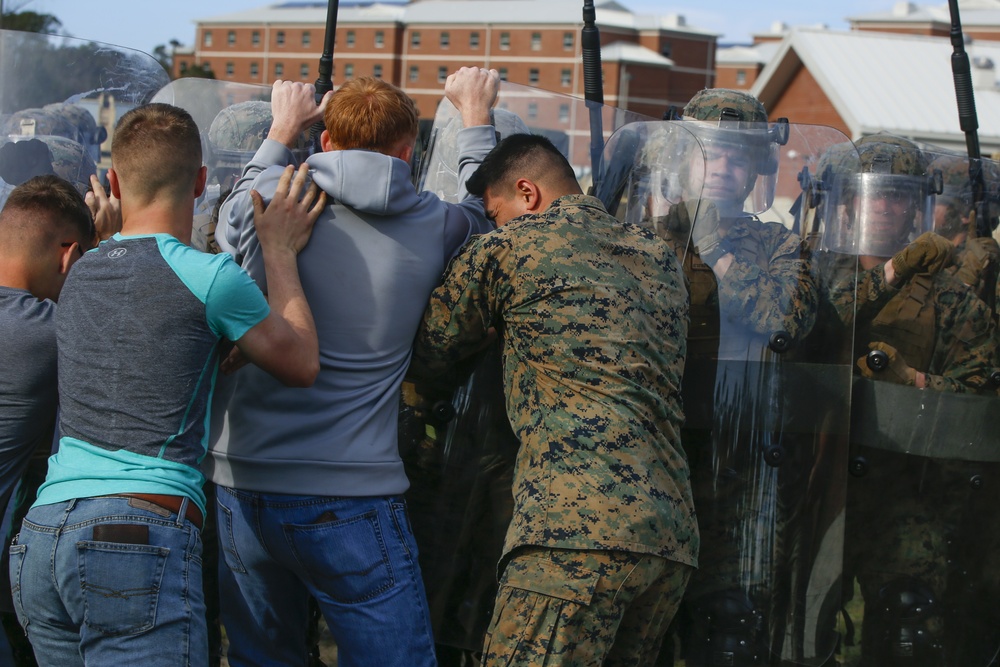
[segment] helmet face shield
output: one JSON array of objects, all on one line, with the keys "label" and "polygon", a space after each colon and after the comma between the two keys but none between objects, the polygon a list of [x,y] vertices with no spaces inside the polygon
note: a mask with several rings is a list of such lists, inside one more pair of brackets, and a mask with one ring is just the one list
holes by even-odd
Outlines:
[{"label": "helmet face shield", "polygon": [[779,159],[779,145],[774,139],[774,132],[768,123],[683,121],[689,126],[701,145],[699,149],[690,151],[688,158],[688,177],[686,187],[693,192],[701,192],[701,196],[713,202],[724,216],[762,213],[770,208],[774,201]]},{"label": "helmet face shield", "polygon": [[890,257],[922,233],[933,229],[935,199],[929,177],[876,173],[863,173],[842,177],[839,181],[840,187],[824,199],[824,230],[822,248],[836,252],[881,257]]}]

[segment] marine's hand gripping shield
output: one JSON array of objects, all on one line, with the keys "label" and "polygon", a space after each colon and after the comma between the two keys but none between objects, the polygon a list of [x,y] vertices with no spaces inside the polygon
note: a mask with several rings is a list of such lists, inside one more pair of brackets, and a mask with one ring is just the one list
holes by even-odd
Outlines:
[{"label": "marine's hand gripping shield", "polygon": [[[797,232],[806,209],[798,176],[831,146],[847,139],[829,127],[787,125],[778,132],[773,125],[749,123],[712,135],[691,120],[626,125],[613,136],[605,152],[605,174],[600,195],[620,219],[648,226],[672,245],[683,260],[691,297],[691,319],[683,387],[686,423],[681,437],[692,466],[692,480],[702,542],[698,569],[688,588],[685,605],[675,624],[676,648],[687,666],[790,664],[823,665],[837,647],[836,625],[840,596],[852,355],[850,326],[817,318],[826,277]],[[753,194],[764,173],[773,184],[773,196],[758,197]]]}]

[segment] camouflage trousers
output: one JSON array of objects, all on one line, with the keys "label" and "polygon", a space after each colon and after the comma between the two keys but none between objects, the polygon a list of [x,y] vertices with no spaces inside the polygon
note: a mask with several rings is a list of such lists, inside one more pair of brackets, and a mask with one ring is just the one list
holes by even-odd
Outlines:
[{"label": "camouflage trousers", "polygon": [[514,666],[533,667],[639,667],[652,665],[669,624],[677,610],[693,568],[661,557],[622,551],[571,550],[525,547],[516,551],[504,570],[484,648],[484,667]]}]

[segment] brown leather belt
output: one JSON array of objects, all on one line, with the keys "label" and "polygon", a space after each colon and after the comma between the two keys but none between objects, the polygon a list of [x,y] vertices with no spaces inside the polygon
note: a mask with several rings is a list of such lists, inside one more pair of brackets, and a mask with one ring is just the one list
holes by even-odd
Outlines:
[{"label": "brown leather belt", "polygon": [[[178,516],[184,498],[180,496],[157,494],[135,493],[123,493],[110,495],[105,497],[119,497],[142,502]],[[201,530],[203,523],[203,516],[200,510],[193,501],[188,501],[185,518]],[[130,503],[132,506],[158,513],[154,508]]]}]

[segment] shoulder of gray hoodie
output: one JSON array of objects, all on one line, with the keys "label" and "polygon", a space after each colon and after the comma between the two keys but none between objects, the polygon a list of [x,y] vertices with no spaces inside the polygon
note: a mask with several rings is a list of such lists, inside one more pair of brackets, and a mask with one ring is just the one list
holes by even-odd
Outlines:
[{"label": "shoulder of gray hoodie", "polygon": [[[310,167],[310,177],[328,195],[327,205],[340,205],[371,220],[373,216],[399,217],[409,216],[441,227],[441,250],[445,258],[452,258],[471,236],[492,231],[496,227],[486,217],[481,198],[469,195],[464,184],[496,144],[496,132],[492,125],[464,128],[457,134],[460,203],[443,202],[432,191],[417,192],[412,183],[410,166],[400,159],[369,151],[354,150],[317,153],[305,160]],[[272,198],[284,168],[298,163],[291,151],[281,143],[267,139],[244,169],[232,192],[221,208],[216,238],[222,250],[232,255],[254,279],[266,294],[267,288],[262,254],[254,227],[254,213],[250,190],[259,191],[266,204]]]}]

